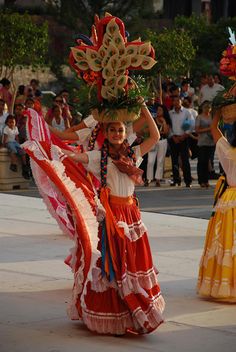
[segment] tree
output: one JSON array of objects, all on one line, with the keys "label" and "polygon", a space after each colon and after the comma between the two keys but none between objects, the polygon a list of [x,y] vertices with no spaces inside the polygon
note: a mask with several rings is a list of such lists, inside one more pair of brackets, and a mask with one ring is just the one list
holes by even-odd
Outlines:
[{"label": "tree", "polygon": [[5,77],[14,82],[14,72],[17,67],[31,66],[34,67],[40,65],[45,64],[47,58],[48,44],[48,28],[46,22],[40,26],[34,23],[28,14],[23,14],[0,11],[0,77]]},{"label": "tree", "polygon": [[160,33],[153,32],[149,30],[147,32],[147,37],[151,42],[155,49],[156,53],[156,57],[157,63],[154,67],[150,72],[151,76],[154,77],[154,74],[158,74],[159,82],[159,88],[161,92],[161,76],[169,76],[175,79],[180,76],[187,75],[190,69],[191,64],[194,59],[196,51],[188,34],[188,33],[174,29],[165,29]]},{"label": "tree", "polygon": [[192,73],[195,78],[199,76],[203,73],[212,73],[217,71],[217,68],[222,55],[223,50],[227,47],[229,34],[228,33],[227,27],[236,28],[236,17],[232,18],[221,19],[216,23],[208,24],[203,16],[192,15],[188,18],[183,16],[177,16],[174,23],[175,28],[185,31],[190,37],[196,50],[196,56],[191,69]]},{"label": "tree", "polygon": [[139,20],[139,26],[141,23],[143,18],[147,17],[151,14],[153,14],[153,7],[152,0],[95,0],[61,0],[61,4],[59,8],[59,13],[60,21],[62,22],[71,28],[78,30],[86,35],[90,35],[91,26],[94,22],[94,15],[96,14],[103,18],[106,11],[111,13],[112,15],[117,16],[125,22],[126,26],[131,28],[133,21]]}]

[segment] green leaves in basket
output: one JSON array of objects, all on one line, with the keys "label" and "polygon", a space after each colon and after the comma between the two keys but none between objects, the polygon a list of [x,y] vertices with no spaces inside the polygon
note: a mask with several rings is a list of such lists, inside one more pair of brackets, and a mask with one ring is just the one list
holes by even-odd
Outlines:
[{"label": "green leaves in basket", "polygon": [[224,106],[229,105],[236,103],[236,96],[232,95],[229,94],[227,90],[223,90],[223,91],[218,92],[215,98],[213,99],[212,103],[212,107],[216,109],[218,109]]}]

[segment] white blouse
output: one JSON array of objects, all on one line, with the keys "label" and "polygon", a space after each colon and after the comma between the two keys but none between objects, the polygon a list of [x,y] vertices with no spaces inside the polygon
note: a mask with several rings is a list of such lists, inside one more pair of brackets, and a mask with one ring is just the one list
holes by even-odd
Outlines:
[{"label": "white blouse", "polygon": [[226,174],[228,184],[232,187],[236,187],[236,148],[232,147],[229,143],[225,138],[226,137],[221,137],[217,142],[216,147],[216,151],[220,162]]},{"label": "white blouse", "polygon": [[65,129],[65,123],[63,118],[60,119],[60,121],[59,125],[54,117],[52,120],[52,127],[57,129],[61,131],[64,131]]},{"label": "white blouse", "polygon": [[[107,175],[107,185],[110,190],[112,195],[121,197],[125,197],[132,196],[134,192],[135,185],[132,179],[126,174],[119,171],[112,161],[113,160],[108,156]],[[101,159],[101,151],[94,150],[92,151],[86,152],[88,156],[89,160],[87,167],[86,166],[87,170],[91,172],[101,181],[101,174],[100,176],[101,169],[100,165]],[[139,146],[135,146],[133,149],[135,152],[136,160],[137,158],[136,166],[139,166],[142,160]]]}]

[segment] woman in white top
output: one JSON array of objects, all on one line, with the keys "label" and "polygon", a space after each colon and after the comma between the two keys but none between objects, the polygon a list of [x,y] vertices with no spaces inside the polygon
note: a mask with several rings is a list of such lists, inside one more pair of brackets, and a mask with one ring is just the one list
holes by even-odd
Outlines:
[{"label": "woman in white top", "polygon": [[[147,181],[144,186],[148,186],[153,179],[153,175],[155,180],[157,188],[161,186],[160,182],[163,177],[164,167],[165,158],[167,149],[167,138],[169,134],[171,126],[171,122],[167,108],[163,105],[159,104],[156,104],[157,112],[156,110],[156,115],[154,118],[155,123],[156,123],[160,133],[160,140],[156,143],[152,149],[148,154],[147,173]],[[156,160],[156,170],[153,168]]]},{"label": "woman in white top", "polygon": [[105,134],[106,138],[101,151],[95,150],[82,153],[74,153],[64,150],[62,151],[71,159],[81,163],[101,181],[100,200],[105,210],[105,217],[100,223],[98,236],[100,240],[98,248],[100,255],[92,269],[92,276],[88,279],[86,291],[82,298],[76,286],[77,272],[75,274],[75,286],[73,295],[75,303],[74,309],[70,310],[73,317],[77,309],[77,312],[89,329],[100,333],[121,335],[127,332],[146,333],[153,331],[163,322],[162,313],[165,304],[158,284],[156,271],[153,265],[147,234],[147,230],[140,217],[140,212],[134,194],[135,183],[142,181],[142,171],[135,166],[141,156],[148,152],[159,139],[159,132],[146,106],[142,110],[150,131],[150,137],[140,145],[132,149],[126,142],[126,130],[123,122],[111,122],[106,125]]},{"label": "woman in white top", "polygon": [[208,226],[203,254],[201,259],[198,280],[198,285],[197,290],[200,295],[230,302],[236,302],[236,277],[235,273],[236,263],[236,230],[235,226],[236,220],[236,133],[236,122],[234,123],[233,128],[234,137],[230,143],[225,138],[218,127],[219,120],[221,115],[219,110],[215,115],[211,127],[211,132],[216,145],[216,152],[226,175],[226,182],[218,181],[215,193],[216,200],[214,210]]},{"label": "woman in white top", "polygon": [[56,105],[52,107],[52,119],[51,126],[56,129],[60,131],[64,131],[67,128],[69,128],[68,121],[63,118],[62,114],[62,110],[60,106]]}]

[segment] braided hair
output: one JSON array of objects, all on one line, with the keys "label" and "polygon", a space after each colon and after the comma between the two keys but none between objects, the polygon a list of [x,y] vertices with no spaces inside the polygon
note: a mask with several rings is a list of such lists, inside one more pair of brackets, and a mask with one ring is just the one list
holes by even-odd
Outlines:
[{"label": "braided hair", "polygon": [[94,150],[96,140],[99,132],[100,132],[101,128],[101,123],[97,123],[97,124],[93,130],[89,140],[88,147],[88,151],[90,151]]},{"label": "braided hair", "polygon": [[[107,170],[108,156],[112,157],[109,152],[109,142],[106,138],[101,149],[101,187],[105,187],[107,183]],[[124,155],[131,159],[134,165],[136,163],[136,159],[135,154],[133,150],[126,140],[125,140],[122,145],[122,148],[124,152]],[[119,159],[119,154],[118,157]]]}]

